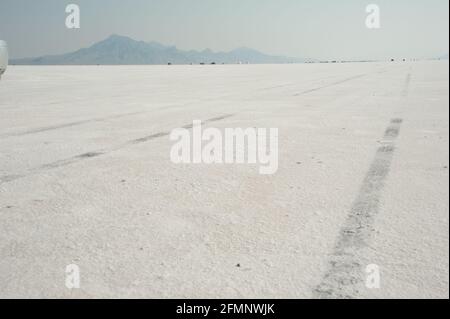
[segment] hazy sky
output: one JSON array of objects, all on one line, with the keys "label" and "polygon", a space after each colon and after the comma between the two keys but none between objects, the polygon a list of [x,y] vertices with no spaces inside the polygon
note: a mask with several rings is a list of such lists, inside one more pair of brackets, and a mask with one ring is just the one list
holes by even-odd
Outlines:
[{"label": "hazy sky", "polygon": [[[320,59],[382,59],[392,57],[406,57],[410,58],[435,57],[448,53],[449,21],[449,0],[209,0],[32,0],[0,0],[0,39],[7,40],[12,58],[26,57],[69,52],[92,44],[112,34],[126,35],[138,40],[156,41],[183,49],[202,49],[209,48],[216,51],[227,51],[239,47],[249,47],[271,54]],[[79,4],[81,11],[81,29],[71,31],[65,27],[65,6],[71,3]],[[375,30],[366,28],[366,6],[373,2],[381,7],[381,29]]]}]

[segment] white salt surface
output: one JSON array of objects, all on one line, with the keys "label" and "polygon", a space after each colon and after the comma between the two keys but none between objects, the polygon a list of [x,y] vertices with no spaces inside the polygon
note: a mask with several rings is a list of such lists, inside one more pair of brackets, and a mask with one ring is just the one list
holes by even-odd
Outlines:
[{"label": "white salt surface", "polygon": [[[414,63],[385,63],[291,65],[79,67],[10,67],[0,82],[0,298],[108,298],[112,297],[139,298],[449,298],[449,275],[448,172],[449,152],[449,91],[448,62],[418,62]],[[255,165],[176,165],[171,163],[169,154],[172,143],[166,133],[199,120],[217,119],[207,125],[219,128],[279,127],[279,171],[274,175],[262,176]],[[380,289],[370,289],[365,286],[365,266],[376,263],[380,270]],[[71,290],[65,286],[66,268],[71,263],[80,267],[80,288]]]}]

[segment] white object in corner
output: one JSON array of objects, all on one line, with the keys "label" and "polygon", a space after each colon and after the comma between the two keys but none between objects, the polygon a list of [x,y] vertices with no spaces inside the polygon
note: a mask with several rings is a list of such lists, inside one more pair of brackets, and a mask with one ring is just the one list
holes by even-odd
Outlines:
[{"label": "white object in corner", "polygon": [[6,42],[0,40],[0,79],[2,75],[6,70],[8,65],[8,51]]}]

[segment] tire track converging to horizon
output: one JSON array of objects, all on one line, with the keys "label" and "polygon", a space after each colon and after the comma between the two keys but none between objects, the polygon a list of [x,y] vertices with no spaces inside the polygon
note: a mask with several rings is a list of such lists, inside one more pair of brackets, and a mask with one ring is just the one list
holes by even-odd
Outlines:
[{"label": "tire track converging to horizon", "polygon": [[[170,135],[171,131],[163,131],[128,141],[118,146],[108,149],[97,150],[81,154],[46,164],[41,165],[37,167],[29,169],[22,174],[6,175],[0,177],[0,185],[31,175],[50,170],[74,164],[84,160],[95,158],[120,150],[124,148],[147,142],[152,140]],[[211,118],[202,121],[202,123],[206,124],[223,120],[234,116],[234,114],[228,114]],[[187,124],[182,127],[190,130],[192,128],[192,124]]]},{"label": "tire track converging to horizon", "polygon": [[[87,124],[104,122],[117,119],[150,113],[156,111],[164,110],[181,107],[185,107],[193,105],[197,105],[205,102],[227,98],[235,96],[234,92],[213,98],[201,99],[198,101],[181,104],[175,104],[161,107],[149,110],[145,110],[108,116],[88,119],[52,125],[39,127],[23,131],[0,134],[0,139],[15,137],[20,137],[68,128]],[[369,74],[361,74],[319,87],[312,88],[293,95],[297,96],[310,93],[337,85],[363,77]],[[285,84],[254,89],[254,92],[274,90],[296,85],[292,83],[287,83]],[[50,104],[56,104],[55,102]]]},{"label": "tire track converging to horizon", "polygon": [[59,124],[51,126],[41,127],[36,128],[21,132],[10,133],[0,134],[0,139],[10,137],[17,137],[29,135],[60,129],[77,126],[90,123],[99,122],[127,117],[142,114],[147,112],[143,111],[141,112],[135,112],[113,115],[109,116],[100,118],[96,118],[90,119],[71,122],[63,124]]},{"label": "tire track converging to horizon", "polygon": [[303,91],[299,93],[294,94],[294,96],[299,96],[315,92],[320,90],[325,89],[345,83],[375,74],[382,74],[386,72],[388,72],[389,71],[384,69],[373,73],[367,73],[356,75],[337,81],[321,86],[306,90]]},{"label": "tire track converging to horizon", "polygon": [[363,266],[360,262],[360,251],[368,246],[368,242],[372,236],[374,219],[379,212],[379,206],[383,188],[389,173],[395,150],[395,140],[399,136],[401,124],[403,120],[399,118],[394,118],[391,121],[384,134],[382,145],[378,149],[374,159],[360,189],[359,193],[341,230],[330,261],[330,268],[322,281],[314,291],[315,297],[325,299],[346,299],[358,297],[363,281]]},{"label": "tire track converging to horizon", "polygon": [[[390,170],[396,147],[395,142],[399,135],[401,126],[404,120],[400,118],[393,118],[386,129],[380,146],[377,150],[373,161],[363,181],[362,185],[343,226],[340,231],[332,254],[329,263],[329,268],[320,284],[313,291],[314,297],[322,299],[348,299],[357,298],[364,287],[364,267],[368,265],[362,264],[364,250],[369,246],[369,242],[375,231],[373,227],[375,219],[379,212],[380,203],[383,189]],[[411,81],[411,73],[408,73],[401,92],[401,98],[405,99],[408,95]]]},{"label": "tire track converging to horizon", "polygon": [[351,81],[367,76],[369,74],[361,74],[359,75],[353,76],[345,79],[328,84],[323,86],[317,87],[310,89],[304,91],[299,93],[294,94],[294,96],[298,96],[310,93],[324,89],[335,86],[341,84]]},{"label": "tire track converging to horizon", "polygon": [[[169,135],[171,132],[161,132],[133,140],[116,147],[109,149],[103,149],[89,152],[53,162],[29,169],[23,174],[15,174],[0,176],[0,185],[5,183],[10,182],[37,172],[44,170],[48,170],[69,165],[87,159],[98,157],[119,149],[132,145],[148,141],[157,138]],[[126,117],[130,117],[158,110],[176,107],[181,107],[216,99],[217,98],[203,99],[199,102],[194,102],[178,105],[166,106],[148,111],[143,111],[113,115],[108,117],[88,119],[62,124],[44,127],[40,127],[21,132],[0,134],[0,138],[14,137],[18,137],[41,133],[49,131],[62,129],[91,123],[100,122]],[[368,74],[360,74],[319,87],[306,90],[296,95],[305,94],[327,88],[370,75]],[[256,91],[261,90],[265,91],[287,87],[293,85],[290,83],[282,85],[256,89]],[[203,122],[205,123],[217,121],[234,115],[236,114],[232,114],[221,117],[209,119]],[[222,96],[222,98],[235,95],[232,93]],[[189,124],[184,128],[191,128]]]},{"label": "tire track converging to horizon", "polygon": [[[230,98],[236,95],[235,93],[230,93],[211,98],[204,98],[194,102],[175,104],[160,107],[152,109],[114,115],[96,118],[82,120],[52,125],[39,127],[23,131],[0,134],[0,139],[15,137],[21,137],[36,134],[78,126],[87,124],[104,122],[117,119],[139,115],[147,114],[152,112],[177,108],[186,107],[197,105],[207,102],[217,100],[221,100],[226,98]],[[272,90],[292,86],[292,83],[285,84],[271,87],[256,88],[255,92]],[[55,102],[50,104],[56,104]]]}]

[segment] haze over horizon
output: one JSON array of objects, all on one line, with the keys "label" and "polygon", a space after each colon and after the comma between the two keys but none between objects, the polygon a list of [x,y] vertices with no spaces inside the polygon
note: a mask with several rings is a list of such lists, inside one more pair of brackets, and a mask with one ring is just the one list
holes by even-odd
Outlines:
[{"label": "haze over horizon", "polygon": [[[240,47],[248,47],[268,54],[320,60],[338,59],[343,60],[387,59],[391,57],[418,58],[432,58],[448,54],[449,41],[448,18],[449,4],[447,0],[382,0],[372,1],[381,7],[381,29],[367,29],[365,22],[367,14],[365,10],[370,1],[358,0],[349,0],[344,3],[328,0],[309,1],[297,0],[233,0],[221,1],[199,0],[134,0],[127,2],[116,0],[81,0],[68,2],[55,0],[30,1],[24,0],[1,0],[0,5],[0,38],[8,42],[11,58],[15,59],[71,52],[91,45],[106,38],[112,34],[117,34],[148,42],[154,41],[167,45],[173,45],[182,50],[201,50],[210,49],[217,52],[227,52]],[[65,7],[70,3],[79,4],[81,11],[81,29],[70,30],[65,27]]]}]

